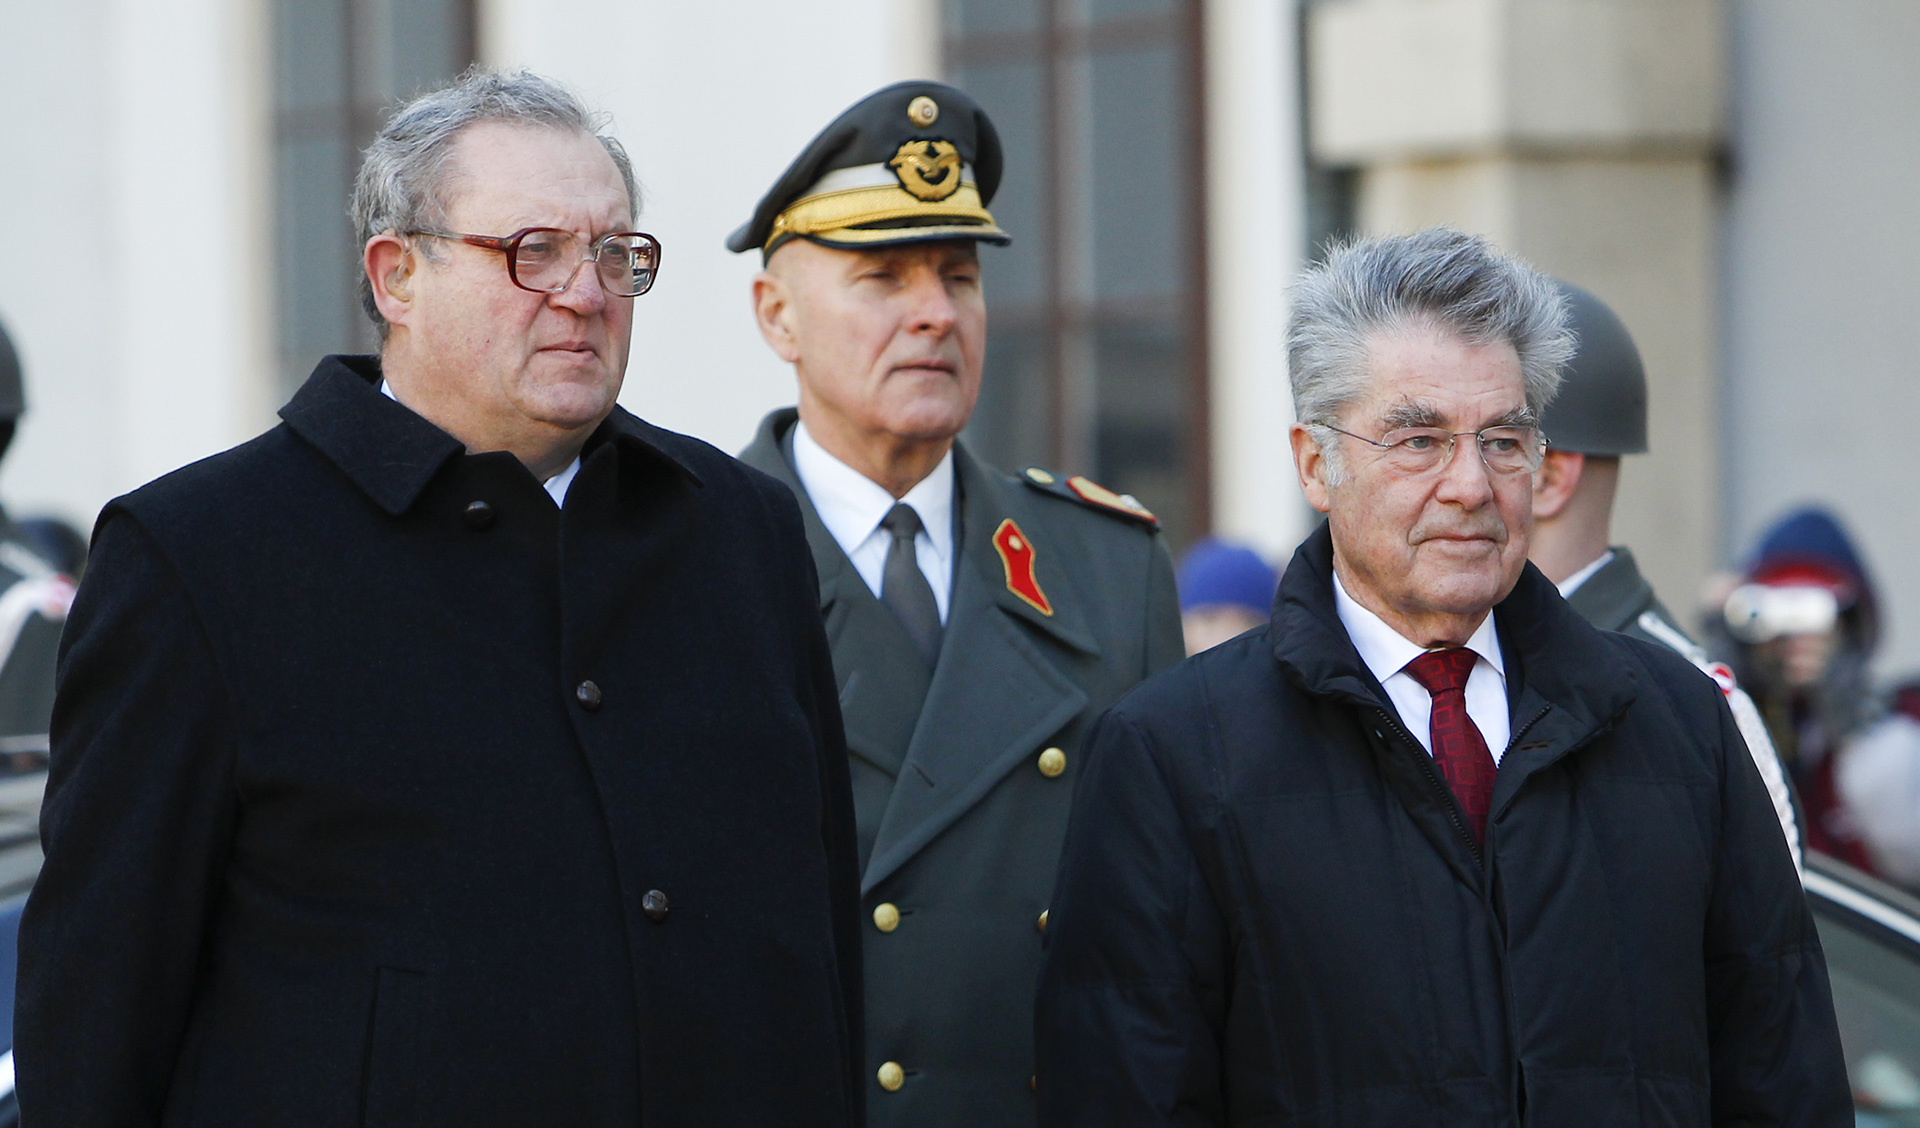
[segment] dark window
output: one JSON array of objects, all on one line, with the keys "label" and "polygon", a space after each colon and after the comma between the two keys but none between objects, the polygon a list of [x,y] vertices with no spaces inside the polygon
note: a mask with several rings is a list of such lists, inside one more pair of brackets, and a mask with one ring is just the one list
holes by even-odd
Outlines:
[{"label": "dark window", "polygon": [[1323,261],[1331,244],[1349,239],[1358,233],[1358,214],[1359,169],[1351,166],[1328,164],[1313,158],[1308,112],[1309,68],[1315,63],[1308,48],[1310,9],[1329,0],[1305,0],[1298,12],[1298,30],[1295,40],[1298,57],[1297,73],[1300,77],[1297,104],[1300,108],[1301,136],[1309,140],[1305,147],[1306,243],[1310,260]]},{"label": "dark window", "polygon": [[274,0],[273,9],[275,123],[274,238],[277,249],[276,314],[280,376],[288,394],[304,380],[320,357],[329,353],[374,351],[376,336],[358,301],[360,251],[346,214],[361,149],[370,142],[383,117],[399,100],[450,80],[474,60],[474,0]]},{"label": "dark window", "polygon": [[985,106],[1004,140],[1007,172],[991,209],[1015,243],[982,251],[991,325],[985,386],[968,437],[983,456],[1007,471],[1035,463],[1086,475],[1119,492],[1133,494],[1161,517],[1177,546],[1206,532],[1209,518],[1199,0],[944,0],[944,45],[948,76]]}]

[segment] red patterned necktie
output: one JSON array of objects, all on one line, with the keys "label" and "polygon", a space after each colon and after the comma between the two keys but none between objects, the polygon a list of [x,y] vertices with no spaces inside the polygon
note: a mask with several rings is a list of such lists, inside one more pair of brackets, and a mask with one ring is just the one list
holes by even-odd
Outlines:
[{"label": "red patterned necktie", "polygon": [[1408,664],[1405,671],[1431,694],[1430,734],[1432,754],[1436,764],[1461,807],[1477,842],[1483,839],[1497,769],[1483,735],[1467,713],[1464,688],[1477,659],[1473,651],[1461,648],[1428,651]]}]

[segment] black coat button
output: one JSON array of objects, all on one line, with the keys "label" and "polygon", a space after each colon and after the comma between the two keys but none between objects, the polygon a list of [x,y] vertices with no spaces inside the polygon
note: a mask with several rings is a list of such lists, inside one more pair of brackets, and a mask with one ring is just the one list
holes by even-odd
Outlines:
[{"label": "black coat button", "polygon": [[590,711],[597,710],[603,702],[602,692],[595,682],[588,680],[584,680],[576,687],[575,696],[581,706]]},{"label": "black coat button", "polygon": [[669,902],[667,896],[661,890],[650,890],[643,895],[642,902],[642,910],[650,920],[656,923],[664,922],[667,918],[669,913]]},{"label": "black coat button", "polygon": [[477,531],[484,530],[492,526],[495,520],[494,508],[485,500],[474,500],[464,509],[464,517],[469,527]]}]

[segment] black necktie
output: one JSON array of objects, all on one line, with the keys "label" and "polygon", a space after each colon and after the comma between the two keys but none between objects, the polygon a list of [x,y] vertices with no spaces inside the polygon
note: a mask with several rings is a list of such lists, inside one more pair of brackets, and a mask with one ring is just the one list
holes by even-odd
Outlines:
[{"label": "black necktie", "polygon": [[931,669],[936,663],[941,643],[942,626],[933,592],[917,561],[915,539],[923,525],[913,507],[897,502],[880,524],[893,538],[884,566],[881,601],[894,613]]}]

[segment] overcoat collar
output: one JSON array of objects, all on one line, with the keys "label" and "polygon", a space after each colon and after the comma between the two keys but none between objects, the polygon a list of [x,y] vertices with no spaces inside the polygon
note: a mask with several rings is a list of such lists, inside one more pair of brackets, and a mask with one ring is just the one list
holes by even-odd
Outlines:
[{"label": "overcoat collar", "polygon": [[[299,391],[279,412],[289,427],[329,459],[388,514],[397,516],[409,509],[445,462],[464,451],[461,443],[423,417],[379,392],[382,375],[378,356],[336,356],[325,357]],[[617,406],[588,440],[582,458],[608,442],[629,447],[665,464],[697,486],[702,482],[691,466],[660,442],[658,429]]]},{"label": "overcoat collar", "polygon": [[[834,647],[850,748],[869,758],[881,757],[896,780],[863,873],[863,891],[871,891],[982,799],[1007,773],[1030,758],[1086,708],[1087,698],[1064,666],[1075,656],[1100,654],[1075,585],[1089,580],[1073,574],[1045,531],[1049,526],[1037,505],[1054,504],[999,476],[955,443],[955,470],[962,507],[962,534],[947,628],[939,662],[903,754],[862,753],[854,734],[887,731],[892,701],[868,688],[886,684],[888,652],[834,629],[853,608],[886,614],[821,522],[781,450],[798,413],[787,407],[768,416],[741,459],[787,483],[800,503],[821,584],[821,601]],[[1035,577],[1053,613],[1049,616],[1014,593],[993,540],[1000,524],[1008,520],[1039,539],[1032,545]]]},{"label": "overcoat collar", "polygon": [[[1585,745],[1625,712],[1640,692],[1637,675],[1619,656],[1617,644],[1572,611],[1544,576],[1529,562],[1511,593],[1493,609],[1508,667],[1509,702],[1514,733],[1497,775],[1490,818],[1496,821],[1530,776]],[[1332,591],[1332,547],[1329,527],[1323,524],[1297,549],[1277,593],[1268,635],[1274,654],[1290,679],[1309,693],[1391,712],[1385,693],[1364,666],[1338,618]]]}]

